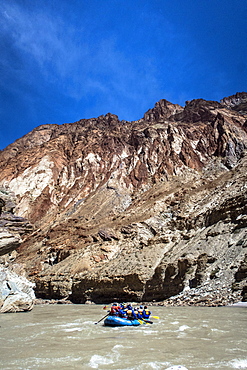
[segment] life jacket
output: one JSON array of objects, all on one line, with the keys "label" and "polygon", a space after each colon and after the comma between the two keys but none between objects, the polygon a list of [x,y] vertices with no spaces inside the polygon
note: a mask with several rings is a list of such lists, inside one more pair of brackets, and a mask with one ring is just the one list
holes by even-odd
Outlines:
[{"label": "life jacket", "polygon": [[120,308],[119,306],[112,306],[110,310],[110,314],[113,315],[118,315],[118,312]]},{"label": "life jacket", "polygon": [[122,317],[126,317],[126,311],[125,311],[122,309],[121,308],[118,312],[119,316]]},{"label": "life jacket", "polygon": [[143,318],[142,317],[142,310],[138,309],[139,310],[135,310],[136,317],[139,319]]},{"label": "life jacket", "polygon": [[132,320],[135,319],[137,318],[135,317],[137,317],[135,312],[133,311],[135,310],[127,310],[127,318]]},{"label": "life jacket", "polygon": [[142,313],[143,318],[149,318],[150,314],[151,316],[151,311],[147,310],[149,309],[144,309]]}]

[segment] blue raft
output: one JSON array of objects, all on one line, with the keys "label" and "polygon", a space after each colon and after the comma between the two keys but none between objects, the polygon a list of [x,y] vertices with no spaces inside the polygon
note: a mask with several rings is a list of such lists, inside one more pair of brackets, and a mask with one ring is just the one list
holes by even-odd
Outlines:
[{"label": "blue raft", "polygon": [[141,323],[136,319],[130,320],[126,318],[122,318],[117,316],[108,316],[104,321],[104,325],[107,326],[115,327],[118,326],[139,326]]}]

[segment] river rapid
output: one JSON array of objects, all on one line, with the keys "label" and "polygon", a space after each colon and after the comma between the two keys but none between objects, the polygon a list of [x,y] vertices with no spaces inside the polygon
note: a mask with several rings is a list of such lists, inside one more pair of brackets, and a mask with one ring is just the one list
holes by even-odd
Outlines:
[{"label": "river rapid", "polygon": [[113,328],[103,326],[103,321],[96,324],[107,312],[103,310],[103,305],[37,305],[31,312],[0,315],[0,370],[22,370],[35,369],[39,370],[86,369],[149,370],[154,369],[161,370],[170,368],[194,370],[209,369],[247,369],[247,307],[151,307],[152,314],[160,319],[152,319],[154,324],[148,324],[137,327],[121,327]]}]

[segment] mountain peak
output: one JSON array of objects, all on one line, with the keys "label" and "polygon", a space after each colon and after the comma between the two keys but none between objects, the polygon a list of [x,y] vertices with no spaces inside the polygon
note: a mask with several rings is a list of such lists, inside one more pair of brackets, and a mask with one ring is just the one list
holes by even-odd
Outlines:
[{"label": "mountain peak", "polygon": [[144,118],[145,121],[153,122],[156,121],[163,121],[167,119],[176,113],[177,113],[183,109],[180,105],[171,103],[165,99],[161,99],[155,104],[154,108],[150,109],[145,113]]},{"label": "mountain peak", "polygon": [[226,97],[221,100],[221,104],[225,105],[226,107],[234,110],[242,114],[247,114],[247,93],[245,92],[237,92],[236,94]]}]

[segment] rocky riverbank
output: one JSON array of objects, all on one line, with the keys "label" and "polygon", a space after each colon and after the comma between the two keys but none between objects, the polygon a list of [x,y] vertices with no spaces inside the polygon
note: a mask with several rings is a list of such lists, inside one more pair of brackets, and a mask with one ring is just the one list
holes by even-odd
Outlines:
[{"label": "rocky riverbank", "polygon": [[22,241],[21,236],[33,230],[33,228],[29,221],[21,217],[14,215],[15,203],[15,196],[9,189],[2,187],[0,189],[0,313],[29,311],[33,308],[35,297],[34,289],[35,284],[31,282],[24,276],[25,270],[23,266],[15,263],[15,261],[17,254],[16,250]]}]

